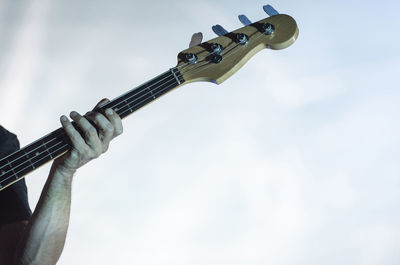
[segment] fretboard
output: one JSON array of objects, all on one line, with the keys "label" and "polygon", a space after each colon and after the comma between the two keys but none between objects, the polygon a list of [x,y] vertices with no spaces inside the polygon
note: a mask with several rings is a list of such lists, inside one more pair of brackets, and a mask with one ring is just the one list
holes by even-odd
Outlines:
[{"label": "fretboard", "polygon": [[[32,171],[63,154],[71,148],[71,144],[63,128],[59,128],[36,141],[1,159],[0,160],[0,191],[21,179],[27,174]],[[151,80],[131,90],[97,109],[98,112],[104,113],[105,109],[112,108],[122,118],[124,118],[132,113],[163,95],[183,83],[184,81],[180,73],[176,68],[172,68]]]}]

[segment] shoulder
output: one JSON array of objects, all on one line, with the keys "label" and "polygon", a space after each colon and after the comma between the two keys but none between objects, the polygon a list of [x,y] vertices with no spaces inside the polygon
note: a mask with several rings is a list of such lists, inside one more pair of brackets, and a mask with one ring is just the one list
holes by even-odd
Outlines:
[{"label": "shoulder", "polygon": [[20,148],[20,144],[16,135],[10,132],[0,125],[0,158],[1,158],[10,154],[14,152]]}]

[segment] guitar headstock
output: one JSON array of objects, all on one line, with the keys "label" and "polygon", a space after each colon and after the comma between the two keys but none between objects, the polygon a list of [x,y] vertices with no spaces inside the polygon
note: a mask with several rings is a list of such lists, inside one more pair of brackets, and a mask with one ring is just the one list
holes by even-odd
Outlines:
[{"label": "guitar headstock", "polygon": [[[208,81],[219,84],[226,80],[238,70],[256,53],[265,48],[269,48],[275,50],[283,49],[294,43],[298,35],[298,28],[295,20],[290,16],[278,13],[272,9],[274,12],[271,17],[252,23],[243,14],[239,18],[245,26],[234,31],[228,32],[218,25],[213,27],[214,31],[220,36],[185,50],[179,53],[177,69],[180,73],[186,83],[198,81]],[[267,10],[271,6],[264,6],[264,10],[270,14]]]}]

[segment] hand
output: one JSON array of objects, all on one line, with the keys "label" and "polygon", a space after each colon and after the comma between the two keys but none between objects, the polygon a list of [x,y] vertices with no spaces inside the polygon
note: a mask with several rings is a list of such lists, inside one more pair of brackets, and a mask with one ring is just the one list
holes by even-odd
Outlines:
[{"label": "hand", "polygon": [[[70,116],[78,125],[83,132],[84,136],[83,138],[73,126],[66,116],[61,116],[61,122],[72,143],[72,149],[65,154],[61,156],[54,161],[56,168],[59,172],[71,175],[79,168],[91,160],[98,157],[108,149],[109,143],[113,138],[121,134],[123,130],[120,116],[111,109],[107,109],[106,112],[106,117],[99,113],[95,112],[88,112],[84,117],[75,111],[71,112]],[[203,37],[202,32],[193,34],[189,45],[191,47],[201,44]],[[97,104],[95,108],[102,104],[109,102],[109,100],[102,100]],[[89,121],[96,125],[96,129],[92,124]],[[112,111],[109,115],[107,111]]]},{"label": "hand", "polygon": [[[67,117],[63,115],[60,119],[63,127],[66,133],[70,139],[72,144],[72,149],[55,160],[57,170],[62,173],[71,176],[77,169],[93,159],[98,157],[108,149],[110,141],[115,137],[121,134],[123,131],[122,123],[120,118],[116,112],[110,108],[105,110],[105,116],[97,112],[92,111],[83,116],[73,110],[70,115],[70,116],[82,131],[83,136],[76,130]],[[108,102],[108,99],[104,99],[97,104],[95,108]]]}]

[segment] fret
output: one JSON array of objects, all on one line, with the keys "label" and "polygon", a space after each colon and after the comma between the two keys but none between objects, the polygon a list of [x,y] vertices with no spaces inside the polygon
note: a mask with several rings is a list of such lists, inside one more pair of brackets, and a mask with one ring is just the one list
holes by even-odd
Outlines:
[{"label": "fret", "polygon": [[[26,158],[32,161],[35,157],[40,154],[40,148],[42,145],[41,143],[36,141],[30,145],[21,149],[23,152]],[[39,152],[39,154],[36,153]]]},{"label": "fret", "polygon": [[53,159],[52,155],[49,151],[47,147],[45,142],[43,140],[41,141],[43,145],[45,150],[48,154],[51,160],[52,159]]},{"label": "fret", "polygon": [[130,103],[126,101],[128,100],[124,99],[124,102],[127,104],[125,105],[129,107],[128,108],[132,114],[132,112],[133,112],[129,104]]},{"label": "fret", "polygon": [[135,105],[135,110],[136,110],[149,103],[161,96],[164,93],[160,93],[160,91],[165,90],[165,93],[168,91],[167,89],[172,86],[175,87],[176,81],[172,81],[175,83],[171,84],[171,83],[166,86],[161,87],[153,90],[152,93],[153,97],[148,93],[147,97],[137,98],[133,104]]},{"label": "fret", "polygon": [[[179,82],[174,78],[174,73],[176,76],[180,76],[179,70],[175,69],[173,71],[169,70],[147,82],[141,85],[136,88],[131,90],[110,102],[101,108],[104,112],[105,108],[111,107],[115,111],[123,118],[132,113],[142,106],[141,101],[149,103],[148,97],[151,97],[151,93],[155,94],[155,91],[170,85],[172,80],[174,80],[175,85],[174,87],[178,86]],[[184,82],[183,78],[178,78],[180,81],[180,83]],[[154,94],[153,100],[158,97]]]},{"label": "fret", "polygon": [[34,171],[35,167],[30,158],[28,154],[27,154],[25,149],[22,149],[22,151],[25,156],[28,160],[31,165],[31,166]]},{"label": "fret", "polygon": [[15,175],[15,179],[19,179],[17,178],[21,177],[30,172],[34,169],[30,163],[29,161],[25,161],[25,162],[19,165],[14,169]]},{"label": "fret", "polygon": [[30,162],[26,158],[24,155],[24,149],[20,149],[20,150],[11,155],[8,159],[10,165],[14,173],[17,174],[17,172],[30,166]]},{"label": "fret", "polygon": [[10,172],[13,172],[11,173],[15,175],[15,172],[9,160],[7,158],[6,162],[7,160],[7,164],[10,169],[11,169]]},{"label": "fret", "polygon": [[14,177],[16,176],[12,169],[11,168],[7,170],[6,171],[1,177],[0,188],[4,187],[11,183],[15,181],[16,178]]},{"label": "fret", "polygon": [[[158,90],[153,91],[154,95],[156,96],[155,99],[159,98],[159,97],[168,92],[172,89],[176,87],[176,80],[173,84],[169,84],[168,86],[161,88],[156,89]],[[135,105],[135,110],[136,110],[146,105],[154,100],[153,98],[149,97],[141,101],[139,100]]]},{"label": "fret", "polygon": [[171,71],[168,71],[148,82],[134,89],[122,96],[111,102],[104,107],[115,106],[117,107],[112,108],[119,114],[121,118],[124,118],[135,111],[159,97],[163,94],[159,92],[166,89],[165,93],[179,85]]},{"label": "fret", "polygon": [[171,68],[170,71],[172,73],[176,80],[178,84],[179,85],[184,82],[184,80],[178,69],[174,68]]},{"label": "fret", "polygon": [[146,89],[150,94],[153,99],[157,99],[156,98],[153,93],[151,89],[146,85],[146,87],[145,85]]},{"label": "fret", "polygon": [[38,142],[38,147],[37,147],[33,149],[32,150],[30,154],[31,160],[35,165],[37,167],[39,166],[38,162],[44,160],[51,160],[52,158],[52,157],[48,151],[48,149],[43,145]]},{"label": "fret", "polygon": [[10,160],[8,157],[5,161],[7,162],[6,167],[6,171],[4,175],[4,178],[9,182],[13,182],[16,178],[17,180],[18,176],[14,170],[14,169]]},{"label": "fret", "polygon": [[[136,101],[139,101],[149,97],[149,93],[146,88],[147,86],[148,85],[144,85],[133,91],[129,94],[125,96],[129,98],[129,99],[131,106],[130,106],[132,110],[131,113],[134,112],[134,108],[136,104]],[[122,109],[121,107],[120,110]]]},{"label": "fret", "polygon": [[12,172],[12,169],[10,165],[8,160],[6,159],[5,159],[1,161],[2,163],[1,167],[0,174],[1,177],[6,176],[8,172]]}]

